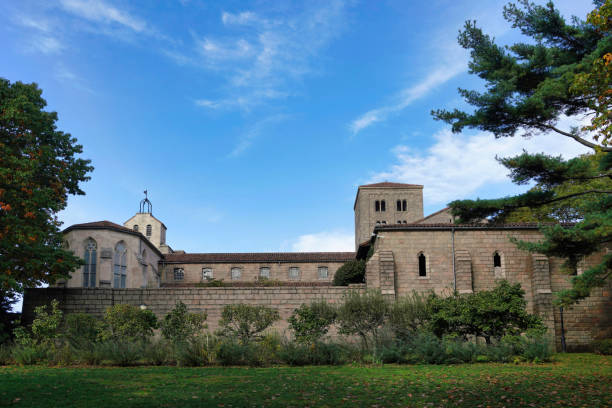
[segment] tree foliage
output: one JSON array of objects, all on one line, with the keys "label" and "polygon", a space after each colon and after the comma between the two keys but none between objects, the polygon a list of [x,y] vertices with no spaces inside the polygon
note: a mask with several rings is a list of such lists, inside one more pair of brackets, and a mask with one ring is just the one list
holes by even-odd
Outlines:
[{"label": "tree foliage", "polygon": [[[611,242],[612,220],[612,147],[608,146],[610,127],[610,84],[609,65],[612,42],[610,27],[611,0],[598,1],[587,22],[575,18],[568,24],[551,1],[544,6],[522,0],[504,7],[504,17],[530,41],[518,43],[505,47],[497,44],[472,21],[466,23],[458,38],[461,46],[470,50],[469,71],[485,81],[484,91],[460,89],[460,93],[473,108],[473,112],[438,110],[433,111],[434,118],[450,123],[454,132],[459,132],[468,127],[492,132],[496,137],[529,136],[549,131],[561,137],[568,137],[593,150],[593,154],[568,159],[544,153],[536,154],[523,153],[514,157],[498,159],[509,170],[512,181],[520,185],[535,183],[535,187],[522,194],[496,199],[455,201],[449,204],[459,222],[470,222],[487,218],[494,223],[516,219],[544,221],[575,221],[574,225],[562,224],[540,228],[545,237],[541,243],[517,243],[522,249],[567,258],[566,270],[573,273],[579,260],[604,249]],[[572,280],[572,288],[558,294],[559,304],[571,304],[588,296],[592,287],[602,285],[610,276],[612,256],[608,254],[597,264]],[[591,124],[581,128],[562,129],[559,124],[565,116],[592,115]]]},{"label": "tree foliage", "polygon": [[351,283],[363,283],[365,278],[366,260],[350,260],[341,266],[336,272],[334,276],[333,283],[334,286],[347,286]]},{"label": "tree foliage", "polygon": [[187,307],[183,302],[178,301],[175,306],[164,318],[160,323],[161,332],[163,337],[174,343],[185,342],[190,340],[197,336],[205,327],[205,322],[207,318],[207,313],[190,313],[187,311]]},{"label": "tree foliage", "polygon": [[151,311],[134,306],[125,304],[117,304],[106,309],[103,321],[104,325],[101,335],[103,340],[107,340],[123,342],[129,342],[133,341],[140,342],[147,341],[153,334],[153,330],[158,328],[158,322],[155,314]]},{"label": "tree foliage", "polygon": [[56,214],[66,207],[67,197],[71,194],[84,194],[78,184],[89,179],[87,175],[93,168],[89,164],[89,160],[78,158],[83,149],[70,134],[56,130],[57,113],[43,110],[46,104],[36,84],[12,83],[0,77],[0,290],[9,294],[22,292],[24,287],[32,287],[45,283],[51,284],[60,278],[68,278],[71,271],[80,265],[80,259],[62,247],[62,238]]},{"label": "tree foliage", "polygon": [[368,338],[371,338],[373,346],[377,344],[378,334],[385,321],[388,309],[388,304],[379,290],[369,290],[363,293],[356,291],[350,291],[345,295],[343,303],[339,306],[337,319],[339,327],[340,334],[356,335],[360,336],[363,342],[364,347],[368,347]]},{"label": "tree foliage", "polygon": [[261,333],[272,325],[276,321],[280,319],[279,311],[260,305],[236,304],[224,306],[219,324],[222,328],[222,334],[229,337],[235,337],[239,339],[242,344],[246,344],[261,337]]},{"label": "tree foliage", "polygon": [[291,316],[288,319],[289,326],[294,333],[296,341],[302,343],[311,344],[319,340],[326,335],[330,327],[336,319],[337,312],[333,305],[329,304],[324,300],[313,302],[309,304],[302,304],[299,308],[295,309]]}]

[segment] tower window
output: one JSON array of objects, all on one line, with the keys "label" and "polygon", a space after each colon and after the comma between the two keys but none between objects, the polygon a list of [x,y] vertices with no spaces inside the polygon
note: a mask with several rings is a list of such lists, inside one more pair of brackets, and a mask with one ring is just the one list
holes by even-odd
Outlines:
[{"label": "tower window", "polygon": [[397,212],[402,211],[402,207],[401,200],[397,200],[396,203],[396,210],[399,211]]},{"label": "tower window", "polygon": [[380,202],[381,201],[377,200],[375,202],[375,211],[378,212],[380,211]]},{"label": "tower window", "polygon": [[133,231],[138,232],[139,228],[139,227],[136,223],[133,227]]},{"label": "tower window", "polygon": [[493,258],[494,267],[501,267],[501,258],[498,252],[495,252]]},{"label": "tower window", "polygon": [[386,204],[385,200],[381,200],[380,205],[381,211],[384,212],[386,211]]},{"label": "tower window", "polygon": [[173,273],[175,282],[176,281],[185,279],[184,278],[184,269],[182,268],[174,268]]},{"label": "tower window", "polygon": [[149,237],[151,236],[152,232],[152,227],[149,223],[147,226],[146,224],[146,236]]},{"label": "tower window", "polygon": [[403,200],[402,203],[402,211],[407,211],[407,200]]},{"label": "tower window", "polygon": [[419,277],[423,277],[427,276],[426,262],[426,258],[424,254],[422,253],[420,253],[418,257],[419,275]]}]

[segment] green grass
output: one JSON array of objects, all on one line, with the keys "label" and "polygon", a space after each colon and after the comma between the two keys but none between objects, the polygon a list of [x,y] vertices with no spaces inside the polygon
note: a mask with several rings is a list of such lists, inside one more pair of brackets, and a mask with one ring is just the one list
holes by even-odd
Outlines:
[{"label": "green grass", "polygon": [[387,365],[383,367],[345,366],[339,367],[203,368],[148,367],[117,368],[113,367],[85,368],[20,367],[14,366],[0,367],[0,406],[37,407],[257,407],[320,407],[331,406],[366,407],[523,407],[565,406],[576,407],[612,407],[612,357],[589,354],[556,355],[555,362],[539,365],[481,364],[446,366],[407,366]]}]

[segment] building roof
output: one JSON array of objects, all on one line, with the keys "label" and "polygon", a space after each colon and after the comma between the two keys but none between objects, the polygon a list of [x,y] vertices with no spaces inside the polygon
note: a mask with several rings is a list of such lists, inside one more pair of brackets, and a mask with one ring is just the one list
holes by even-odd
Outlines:
[{"label": "building roof", "polygon": [[[409,224],[399,224],[377,225],[375,226],[374,231],[415,230],[499,230],[532,229],[538,229],[543,226],[556,225],[552,223],[508,223],[504,224],[484,223],[457,224],[445,223],[434,223],[430,224],[414,223]],[[560,223],[559,225],[566,227],[573,226],[573,223]]]},{"label": "building roof", "polygon": [[427,220],[446,211],[450,209],[450,207],[446,207],[442,209],[426,216],[423,218],[414,222],[414,224],[422,223],[422,222]]},{"label": "building roof", "polygon": [[179,264],[198,263],[278,263],[276,262],[289,263],[320,262],[345,262],[355,259],[355,252],[285,252],[283,253],[185,253],[181,254],[175,253],[165,255],[164,263],[175,263]]},{"label": "building roof", "polygon": [[163,255],[158,248],[153,245],[142,233],[135,231],[131,229],[115,223],[105,220],[99,221],[71,225],[62,231],[64,234],[69,232],[73,230],[109,230],[128,234],[137,236],[144,240],[154,251],[158,256],[163,257]]},{"label": "building roof", "polygon": [[423,188],[423,185],[413,184],[400,183],[394,182],[388,182],[384,181],[386,182],[381,182],[377,183],[362,185],[358,187],[360,188]]}]

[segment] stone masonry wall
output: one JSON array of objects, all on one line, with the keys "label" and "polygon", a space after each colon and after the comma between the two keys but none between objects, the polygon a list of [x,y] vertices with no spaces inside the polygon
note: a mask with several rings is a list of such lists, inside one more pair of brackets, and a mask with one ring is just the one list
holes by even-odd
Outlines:
[{"label": "stone masonry wall", "polygon": [[107,308],[115,304],[145,305],[160,319],[173,308],[179,299],[186,304],[190,312],[204,312],[208,314],[207,323],[210,330],[217,330],[222,310],[225,305],[243,303],[254,305],[263,305],[278,309],[282,320],[276,323],[275,328],[282,331],[287,327],[287,319],[301,304],[323,299],[331,303],[339,303],[348,290],[363,290],[363,285],[354,285],[349,288],[345,287],[268,287],[246,288],[229,287],[223,288],[137,289],[101,289],[49,288],[27,289],[24,296],[23,309],[23,320],[31,323],[35,306],[47,304],[53,299],[60,301],[60,308],[66,313],[85,312],[101,318]]}]

